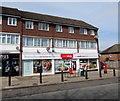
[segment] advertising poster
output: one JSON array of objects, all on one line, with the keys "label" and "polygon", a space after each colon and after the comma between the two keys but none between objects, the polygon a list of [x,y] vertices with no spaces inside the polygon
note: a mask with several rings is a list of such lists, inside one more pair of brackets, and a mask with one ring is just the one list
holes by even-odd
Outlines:
[{"label": "advertising poster", "polygon": [[51,60],[34,60],[33,63],[33,72],[35,73],[39,73],[38,69],[41,65],[42,67],[42,72],[45,73],[51,73],[52,71],[52,65]]},{"label": "advertising poster", "polygon": [[82,69],[87,69],[85,68],[90,69],[96,69],[97,67],[97,60],[95,59],[88,59],[90,60],[86,59],[81,59],[80,62],[80,67],[84,68]]},{"label": "advertising poster", "polygon": [[59,60],[55,60],[55,72],[60,72],[61,70],[66,71],[68,71],[70,67],[70,62],[69,61]]}]

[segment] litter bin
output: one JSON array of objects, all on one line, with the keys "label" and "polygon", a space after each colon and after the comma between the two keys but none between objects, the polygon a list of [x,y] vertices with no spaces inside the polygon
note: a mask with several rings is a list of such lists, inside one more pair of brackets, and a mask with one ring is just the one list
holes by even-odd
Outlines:
[{"label": "litter bin", "polygon": [[84,76],[84,69],[82,68],[80,68],[80,76]]}]

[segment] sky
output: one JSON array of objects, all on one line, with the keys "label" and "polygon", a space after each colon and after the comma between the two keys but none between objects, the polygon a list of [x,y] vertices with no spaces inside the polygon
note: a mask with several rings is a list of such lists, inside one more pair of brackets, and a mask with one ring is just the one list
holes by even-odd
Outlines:
[{"label": "sky", "polygon": [[99,37],[99,44],[101,52],[103,50],[104,50],[109,47],[115,44],[118,44],[118,2],[98,2],[77,2],[56,2],[37,2],[39,1],[33,2],[9,2],[5,1],[7,2],[2,2],[1,5],[4,6],[8,7],[17,8],[24,11],[36,12],[37,13],[50,15],[62,17],[75,19],[80,20],[82,20],[100,29],[98,31]]}]

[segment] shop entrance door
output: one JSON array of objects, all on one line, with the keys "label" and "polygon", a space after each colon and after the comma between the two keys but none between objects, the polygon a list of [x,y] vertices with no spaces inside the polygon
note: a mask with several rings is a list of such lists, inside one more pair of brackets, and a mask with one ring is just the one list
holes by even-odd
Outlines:
[{"label": "shop entrance door", "polygon": [[71,60],[71,67],[72,67],[75,72],[76,70],[76,60]]}]

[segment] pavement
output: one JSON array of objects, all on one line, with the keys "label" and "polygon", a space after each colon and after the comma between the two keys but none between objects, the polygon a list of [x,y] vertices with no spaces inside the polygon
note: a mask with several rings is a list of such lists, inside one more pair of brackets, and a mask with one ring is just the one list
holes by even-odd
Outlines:
[{"label": "pavement", "polygon": [[65,83],[79,82],[83,82],[91,80],[98,80],[112,78],[119,77],[119,75],[118,75],[120,70],[115,70],[115,72],[116,76],[113,76],[113,69],[108,69],[106,75],[103,70],[101,71],[102,75],[102,77],[99,76],[99,71],[89,71],[88,74],[88,79],[85,78],[85,76],[80,76],[80,74],[76,72],[72,73],[74,74],[64,73],[64,80],[62,83],[61,78],[61,74],[57,74],[45,75],[42,76],[42,83],[40,83],[40,79],[39,75],[37,76],[15,76],[11,78],[11,86],[8,85],[8,79],[9,81],[8,77],[0,77],[0,83],[1,81],[0,88],[2,90],[9,89],[29,87],[37,86],[48,85],[53,85]]}]

